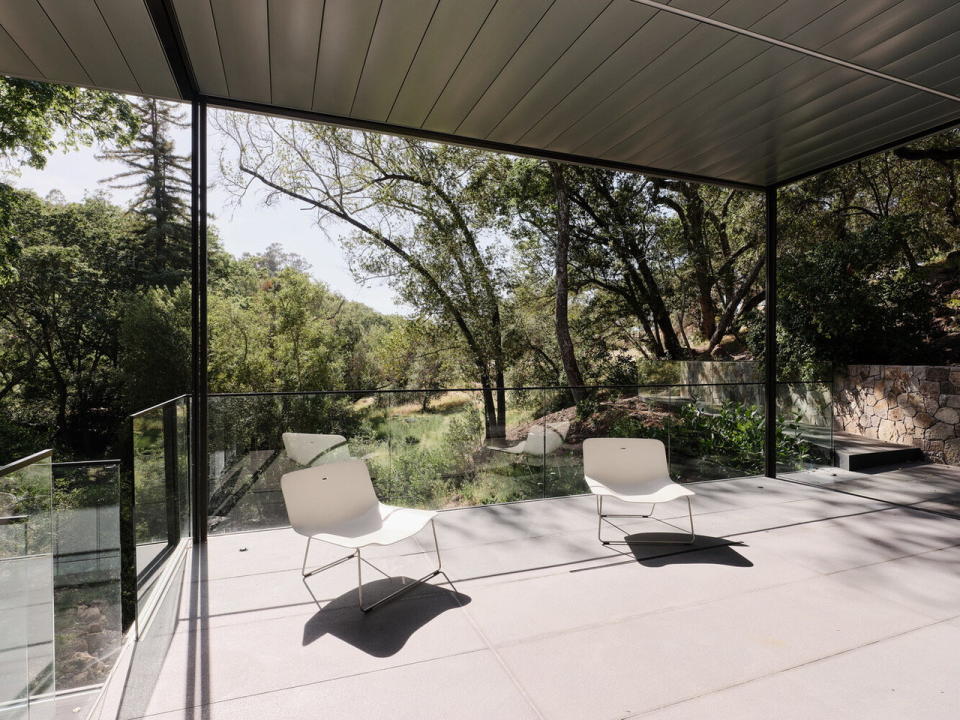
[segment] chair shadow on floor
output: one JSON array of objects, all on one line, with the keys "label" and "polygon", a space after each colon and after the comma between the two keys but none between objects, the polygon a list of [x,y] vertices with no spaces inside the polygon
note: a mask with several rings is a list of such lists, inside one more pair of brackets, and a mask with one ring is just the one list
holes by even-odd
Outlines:
[{"label": "chair shadow on floor", "polygon": [[[357,605],[357,589],[352,589],[328,602],[308,620],[304,627],[303,646],[309,645],[326,635],[334,636],[368,654],[377,657],[389,657],[399,652],[416,632],[445,612],[464,606],[472,600],[469,596],[436,584],[426,583],[408,593],[368,613],[361,612]],[[364,599],[376,600],[402,587],[402,582],[411,583],[414,579],[397,577],[363,583]]]},{"label": "chair shadow on floor", "polygon": [[744,543],[720,537],[698,536],[692,544],[684,543],[685,533],[637,533],[623,537],[630,545],[610,547],[625,555],[632,556],[640,564],[647,567],[663,567],[668,565],[697,564],[723,565],[734,567],[754,567],[752,562],[734,548],[745,547]]}]

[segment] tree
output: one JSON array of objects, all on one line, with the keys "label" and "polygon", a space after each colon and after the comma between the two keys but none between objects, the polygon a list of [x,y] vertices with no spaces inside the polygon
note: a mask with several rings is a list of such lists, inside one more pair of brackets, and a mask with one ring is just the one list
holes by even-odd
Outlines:
[{"label": "tree", "polygon": [[[16,337],[22,356],[8,382],[16,380],[17,404],[32,408],[22,416],[53,430],[52,439],[62,451],[89,457],[97,455],[113,435],[112,420],[122,412],[120,377],[117,371],[119,307],[124,294],[132,290],[129,268],[123,261],[134,227],[129,217],[100,198],[90,198],[82,203],[51,206],[30,193],[18,193],[17,210],[10,221],[21,248],[16,259],[17,278],[0,288],[0,328]],[[30,357],[29,368],[22,362]]]},{"label": "tree", "polygon": [[131,203],[131,208],[143,219],[142,242],[152,249],[149,281],[172,288],[188,276],[191,250],[190,207],[190,160],[188,156],[176,154],[172,135],[173,129],[188,127],[177,104],[142,97],[132,105],[139,119],[139,130],[132,142],[118,144],[98,157],[117,161],[126,166],[126,170],[103,181],[113,188],[123,189],[134,188],[138,191]]},{"label": "tree", "polygon": [[[108,140],[122,142],[128,141],[137,129],[138,120],[125,98],[112,93],[0,76],[0,168],[15,169],[19,164],[41,169],[45,165],[46,157],[58,147],[70,148]],[[10,185],[0,181],[0,285],[13,277],[13,258],[17,250],[17,244],[9,225],[18,197]]]},{"label": "tree", "polygon": [[480,151],[301,123],[292,123],[265,117],[227,113],[217,115],[218,126],[235,148],[235,160],[225,163],[228,179],[239,196],[256,186],[266,191],[267,204],[285,196],[316,210],[318,223],[334,218],[352,227],[355,234],[342,240],[357,277],[386,277],[401,298],[423,315],[455,328],[483,395],[487,436],[503,436],[506,422],[505,357],[496,247],[483,231],[490,223],[485,183],[478,177],[485,159]]}]

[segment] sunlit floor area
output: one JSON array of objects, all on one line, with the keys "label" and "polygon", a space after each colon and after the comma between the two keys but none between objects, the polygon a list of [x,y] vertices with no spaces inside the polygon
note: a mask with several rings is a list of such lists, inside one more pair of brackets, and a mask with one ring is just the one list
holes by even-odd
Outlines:
[{"label": "sunlit floor area", "polygon": [[[173,603],[168,632],[161,626],[151,645],[165,657],[137,702],[127,702],[124,717],[242,719],[287,718],[549,718],[593,719],[620,718],[956,718],[960,712],[960,572],[960,519],[781,480],[748,478],[697,485],[694,507],[698,541],[692,546],[638,544],[621,552],[598,545],[594,498],[574,497],[442,512],[437,524],[448,583],[421,587],[365,616],[356,607],[357,566],[350,562],[306,580],[320,604],[314,602],[299,574],[305,540],[288,529],[219,536],[187,558],[179,603]],[[429,529],[410,541],[370,553],[370,559],[392,575],[416,579],[436,563]],[[365,566],[365,603],[394,587]],[[683,528],[686,505],[674,502],[657,508]],[[623,527],[626,533],[671,529],[640,518]],[[339,556],[335,548],[314,544],[311,566]]]}]

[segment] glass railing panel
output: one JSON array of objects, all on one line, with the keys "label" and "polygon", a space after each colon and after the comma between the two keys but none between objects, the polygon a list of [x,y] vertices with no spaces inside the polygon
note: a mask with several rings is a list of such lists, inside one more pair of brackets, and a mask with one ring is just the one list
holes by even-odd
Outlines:
[{"label": "glass railing panel", "polygon": [[54,716],[53,698],[56,688],[54,637],[53,532],[53,477],[49,450],[0,469],[0,717],[28,720],[45,720]]},{"label": "glass railing panel", "polygon": [[[755,474],[763,470],[763,393],[761,384],[716,383],[570,388],[507,388],[504,393],[505,411],[499,411],[499,396],[487,397],[480,389],[401,390],[364,392],[253,393],[212,395],[209,400],[210,532],[223,533],[286,526],[288,522],[280,480],[286,472],[348,458],[365,459],[379,498],[389,504],[437,509],[585,493],[581,443],[588,437],[654,437],[665,443],[674,479],[687,483]],[[740,363],[738,374],[752,378],[753,363]],[[675,363],[670,372],[677,376],[684,367]]]},{"label": "glass railing panel", "polygon": [[549,391],[555,405],[562,404],[563,409],[547,416],[546,436],[554,447],[548,447],[545,477],[545,495],[551,498],[589,492],[584,480],[583,457],[583,442],[592,437],[661,437],[656,429],[649,426],[648,405],[638,395],[636,386],[566,388]]},{"label": "glass railing panel", "polygon": [[[672,474],[678,482],[692,482],[740,477],[763,473],[765,418],[763,385],[757,384],[731,383],[727,384],[695,384],[673,389],[676,399],[669,411],[667,422]],[[658,407],[668,408],[666,402]]]},{"label": "glass railing panel", "polygon": [[168,544],[166,463],[165,456],[164,408],[158,408],[133,418],[134,523],[136,552],[136,564],[138,577],[143,575],[147,569],[156,563]]},{"label": "glass railing panel", "polygon": [[379,435],[386,437],[389,452],[376,451],[367,456],[378,495],[390,504],[431,509],[482,503],[497,479],[488,477],[479,496],[475,492],[481,485],[480,478],[485,477],[488,441],[499,447],[500,437],[488,438],[487,434],[502,435],[502,426],[495,412],[488,418],[482,392],[467,390],[390,393],[376,399],[385,406],[380,415],[366,418]]},{"label": "glass railing panel", "polygon": [[138,618],[148,600],[155,582],[171,553],[190,532],[190,476],[188,402],[187,397],[178,397],[136,413],[130,417],[131,437],[130,462],[131,491],[130,496],[130,510],[135,556],[126,561],[135,565],[137,594],[136,605]]},{"label": "glass railing panel", "polygon": [[351,457],[367,458],[375,483],[390,483],[382,469],[390,466],[391,450],[390,433],[381,420],[387,412],[383,402],[369,393],[316,393],[292,393],[217,395],[209,397],[209,509],[208,524],[211,533],[233,532],[283,526],[289,523],[279,482],[286,472]]},{"label": "glass railing panel", "polygon": [[54,540],[57,685],[59,691],[103,683],[120,649],[122,637],[121,570],[119,507],[120,464],[118,460],[101,461],[60,463],[54,465],[55,504],[54,515]]},{"label": "glass railing panel", "polygon": [[777,383],[778,446],[777,451],[777,467],[779,471],[791,471],[833,465],[833,409],[832,384],[827,382],[797,382],[793,383]]}]

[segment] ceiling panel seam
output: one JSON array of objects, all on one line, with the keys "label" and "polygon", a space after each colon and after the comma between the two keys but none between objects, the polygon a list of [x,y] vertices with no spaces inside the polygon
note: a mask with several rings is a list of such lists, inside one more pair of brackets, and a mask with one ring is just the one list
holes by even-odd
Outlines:
[{"label": "ceiling panel seam", "polygon": [[419,52],[433,22],[440,4],[441,0],[436,0],[433,10],[420,38],[417,47],[411,56],[408,66],[398,87],[395,96],[387,113],[386,118],[391,116]]},{"label": "ceiling panel seam", "polygon": [[766,186],[747,182],[644,166],[598,157],[575,156],[569,153],[549,149],[517,145],[453,134],[350,117],[339,116],[212,95],[203,95],[199,98],[211,106],[316,123],[357,130],[374,132],[403,137],[412,137],[432,142],[484,149],[496,152],[614,170],[689,181],[756,192],[763,191]]},{"label": "ceiling panel seam", "polygon": [[320,46],[322,41],[325,19],[328,5],[325,0],[321,0],[324,4],[321,13],[321,19],[318,34],[316,55],[314,65],[314,73],[313,82],[311,88],[311,97],[310,108],[314,107],[316,96],[317,79],[319,72]]},{"label": "ceiling panel seam", "polygon": [[[794,68],[797,64],[809,59],[809,56],[798,54],[798,57],[762,81],[763,83],[770,82]],[[720,105],[713,107],[714,112],[732,105],[746,93],[755,88],[751,86],[731,96],[725,97]],[[790,90],[803,86],[820,78],[831,70],[827,68],[806,79],[801,80],[799,85],[791,86]],[[703,142],[701,136],[697,136],[678,145],[672,145],[670,152],[675,152],[682,149],[688,144]],[[790,37],[795,35],[833,10],[835,8],[830,8],[823,13],[791,33]],[[846,36],[870,20],[869,19],[829,41],[827,45],[831,44]],[[772,47],[755,57],[755,61],[761,58],[768,52],[772,52],[776,49]],[[716,145],[701,148],[701,153],[710,152]],[[644,146],[631,157],[635,157],[648,147]],[[763,106],[753,106],[755,110]],[[707,137],[715,135],[711,133]],[[751,131],[747,129],[744,133]]]},{"label": "ceiling panel seam", "polygon": [[491,15],[500,2],[496,0],[491,6],[483,20],[477,28],[472,39],[457,62],[431,106],[422,119],[419,127],[421,128],[433,112],[444,93],[466,57],[475,43],[478,37],[487,23]]},{"label": "ceiling panel seam", "polygon": [[57,26],[50,17],[42,3],[37,0],[35,0],[37,5],[61,40],[67,48],[76,61],[81,71],[86,78],[88,83],[92,85],[96,84],[92,77],[70,45],[62,34]]},{"label": "ceiling panel seam", "polygon": [[[795,105],[785,109],[775,117],[768,119],[761,125],[752,125],[738,131],[732,136],[725,138],[721,138],[715,133],[705,137],[715,138],[710,145],[702,145],[696,155],[688,156],[690,160],[696,159],[714,152],[717,147],[730,144],[744,136],[775,125],[779,119],[801,109],[803,105]],[[836,93],[849,91],[850,87],[865,80],[866,76],[860,75],[853,79],[838,86],[819,97],[824,98]],[[893,84],[888,84],[881,87],[875,87],[842,104],[848,104],[865,100],[871,96],[897,86]],[[662,154],[649,160],[655,162],[675,154],[696,142],[702,142],[697,137],[672,147],[666,156]],[[791,90],[816,82],[831,70],[826,69],[804,80],[798,85],[794,86]],[[776,100],[769,100],[763,105],[756,105],[751,112],[759,109]],[[793,131],[813,120],[805,120],[802,124],[792,126]],[[629,162],[634,162],[642,151],[630,156]],[[797,63],[793,63],[771,77],[781,74]],[[772,137],[768,135],[761,140],[765,143]],[[726,105],[731,101],[727,101],[719,107]],[[911,56],[907,54],[901,60]],[[946,63],[939,63],[935,68]],[[830,67],[835,70],[835,65]]]},{"label": "ceiling panel seam", "polygon": [[908,136],[899,138],[883,145],[865,150],[837,161],[811,169],[773,183],[769,186],[778,189],[828,171],[857,161],[864,158],[902,146],[920,139],[946,131],[960,126],[960,116],[932,128],[920,131]]},{"label": "ceiling panel seam", "polygon": [[540,24],[544,18],[556,4],[556,0],[553,0],[545,9],[541,15],[529,30],[484,89],[477,97],[455,128],[454,133],[458,132],[460,128],[489,90],[499,78],[505,69],[524,45]]},{"label": "ceiling panel seam", "polygon": [[[629,141],[645,130],[655,125],[698,98],[701,93],[697,92],[692,97],[688,97],[680,101],[653,118],[648,119],[644,125],[639,128],[629,136],[616,145],[621,145]],[[714,85],[755,62],[759,61],[766,53],[774,52],[774,48],[766,48],[764,51],[748,59],[713,82]],[[714,110],[729,104],[750,90],[751,85],[730,96],[725,96],[720,106],[714,106]],[[782,73],[804,58],[800,57],[789,64],[772,74],[764,78],[761,82],[766,82]],[[828,13],[833,8],[829,8],[794,31],[799,32]],[[659,141],[649,142],[633,154],[635,155],[641,153],[651,145],[655,145]],[[768,12],[761,20],[769,16]],[[770,12],[775,12],[782,5]],[[700,61],[698,65],[710,57]],[[613,146],[605,150],[610,151]],[[718,48],[716,52],[723,48]]]},{"label": "ceiling panel seam", "polygon": [[[634,113],[649,100],[692,73],[699,67],[708,61],[737,39],[734,35],[720,45],[698,60],[691,66],[667,82],[646,95],[641,101],[636,103],[616,117],[610,119],[606,124],[580,143],[572,152],[577,152],[585,145],[589,144],[599,135],[626,115]],[[638,128],[625,138],[616,141],[599,152],[603,153],[609,152],[613,148],[635,136],[663,115],[672,111],[677,106],[673,106],[669,110]],[[755,59],[759,55],[754,55],[753,57],[745,60],[713,82],[720,82],[730,76]],[[762,21],[787,1],[783,0],[780,4],[771,9],[755,22]],[[697,91],[694,96],[698,95],[700,91]]]},{"label": "ceiling panel seam", "polygon": [[[584,112],[571,122],[565,126],[549,140],[548,145],[554,143],[578,124],[594,110],[615,95],[624,87],[640,75],[651,65],[656,62],[667,53],[671,52],[677,45],[685,40],[690,34],[699,29],[699,25],[695,23],[678,38],[660,53],[650,59],[627,78],[591,106],[586,108]],[[533,127],[540,123],[539,119]],[[594,72],[602,66],[601,64]],[[545,114],[541,120],[547,116]]]},{"label": "ceiling panel seam", "polygon": [[[601,60],[596,64],[586,76],[565,93],[548,109],[520,135],[518,139],[522,139],[538,124],[559,106],[603,65],[625,45],[633,39],[650,22],[658,15],[655,11],[651,16],[644,20],[638,28],[613,49]],[[489,134],[494,134],[510,113],[508,112],[494,127]],[[529,94],[536,86],[535,84],[517,101],[518,105],[524,101]],[[570,49],[569,47],[558,60],[562,59]]]},{"label": "ceiling panel seam", "polygon": [[224,84],[228,95],[233,95],[230,87],[226,64],[223,58],[222,44],[219,35],[219,29],[213,4],[213,0],[208,0],[208,4],[213,22],[214,33],[217,43],[218,54],[220,59],[221,67],[223,72]]},{"label": "ceiling panel seam", "polygon": [[270,12],[271,4],[270,0],[265,0],[266,4],[266,27],[267,53],[267,71],[269,100],[272,105],[274,101],[273,90],[272,58],[271,45],[270,18]]},{"label": "ceiling panel seam", "polygon": [[383,5],[383,0],[379,1],[377,12],[371,31],[360,72],[357,77],[357,81],[355,86],[350,108],[349,113],[352,117],[354,107],[362,80],[370,50],[376,31]]},{"label": "ceiling panel seam", "polygon": [[38,78],[46,78],[46,76],[20,44],[16,40],[10,32],[2,25],[0,25],[0,30],[8,37],[11,42],[21,53],[27,61],[36,71]]},{"label": "ceiling panel seam", "polygon": [[[615,0],[610,0],[601,10],[581,31],[577,36],[528,87],[515,102],[513,107],[518,106],[543,79],[566,55],[577,42],[596,24],[599,19],[607,10],[612,5]],[[484,136],[486,138],[495,132],[513,108],[507,108],[504,114]],[[475,104],[476,106],[482,99],[482,95]],[[468,114],[461,123],[466,121]]]},{"label": "ceiling panel seam", "polygon": [[126,56],[111,27],[103,13],[98,1],[94,0],[94,6],[99,14],[103,23],[115,44],[120,55],[140,93],[145,93],[139,79],[134,72]]},{"label": "ceiling panel seam", "polygon": [[950,101],[960,103],[960,97],[864,66],[854,63],[823,53],[713,19],[651,0],[631,0],[632,2],[654,8],[693,20],[705,24],[730,31],[841,66],[891,82],[907,86],[916,90],[939,96]]}]

